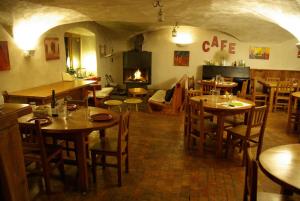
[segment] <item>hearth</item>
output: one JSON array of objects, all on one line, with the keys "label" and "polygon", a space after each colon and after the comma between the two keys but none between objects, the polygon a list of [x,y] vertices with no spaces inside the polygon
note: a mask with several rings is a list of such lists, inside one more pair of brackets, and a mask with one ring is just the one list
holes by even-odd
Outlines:
[{"label": "hearth", "polygon": [[145,51],[141,51],[131,50],[133,51],[124,52],[123,55],[123,83],[126,84],[126,88],[136,87],[140,87],[147,88],[147,85],[151,84],[151,59],[152,53],[150,52]]}]

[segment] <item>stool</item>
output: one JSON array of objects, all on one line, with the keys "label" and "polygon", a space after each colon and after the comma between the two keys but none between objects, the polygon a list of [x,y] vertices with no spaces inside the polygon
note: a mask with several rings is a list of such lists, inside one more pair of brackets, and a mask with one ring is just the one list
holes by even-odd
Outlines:
[{"label": "stool", "polygon": [[122,110],[121,106],[123,102],[119,100],[108,100],[103,103],[108,106],[108,109],[111,109],[112,106],[118,106],[119,108],[120,113]]},{"label": "stool", "polygon": [[125,99],[124,102],[124,103],[131,104],[135,104],[136,110],[137,112],[138,110],[138,104],[142,103],[143,101],[141,99],[137,98],[127,98],[129,99]]}]

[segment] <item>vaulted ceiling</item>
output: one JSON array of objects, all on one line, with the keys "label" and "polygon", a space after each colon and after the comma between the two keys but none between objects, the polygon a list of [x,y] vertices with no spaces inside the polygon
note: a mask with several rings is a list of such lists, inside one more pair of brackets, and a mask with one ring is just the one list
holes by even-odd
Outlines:
[{"label": "vaulted ceiling", "polygon": [[[160,0],[158,6],[153,6],[159,1],[147,0],[27,0],[23,1],[11,0],[0,0],[0,24],[14,26],[16,23],[24,18],[29,19],[36,15],[38,20],[44,16],[48,19],[52,19],[51,15],[57,15],[54,21],[46,21],[43,23],[52,23],[49,28],[68,23],[84,21],[94,21],[116,32],[129,37],[139,33],[163,28],[167,26],[173,26],[176,21],[180,25],[194,26],[209,30],[213,30],[222,32],[232,36],[241,41],[272,42],[280,42],[294,38],[300,39],[300,0],[212,0]],[[158,19],[160,8],[162,10],[164,21],[160,23]]]}]

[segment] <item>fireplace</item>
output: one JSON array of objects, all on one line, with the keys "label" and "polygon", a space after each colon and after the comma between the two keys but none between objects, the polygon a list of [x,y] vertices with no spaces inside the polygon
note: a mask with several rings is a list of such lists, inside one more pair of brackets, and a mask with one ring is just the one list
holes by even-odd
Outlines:
[{"label": "fireplace", "polygon": [[147,85],[151,84],[151,60],[152,52],[142,51],[131,50],[133,51],[128,51],[123,53],[123,83],[126,84],[126,88],[139,87],[147,88]]}]

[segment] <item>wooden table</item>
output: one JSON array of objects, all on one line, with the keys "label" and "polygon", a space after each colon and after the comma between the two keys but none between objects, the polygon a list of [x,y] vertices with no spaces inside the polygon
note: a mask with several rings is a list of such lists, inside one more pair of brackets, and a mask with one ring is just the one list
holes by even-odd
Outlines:
[{"label": "wooden table", "polygon": [[289,144],[287,145],[283,145],[271,148],[264,151],[260,154],[259,159],[259,164],[262,171],[271,179],[282,186],[282,193],[290,194],[290,191],[300,193],[300,144]]},{"label": "wooden table", "polygon": [[226,116],[230,116],[232,115],[245,113],[251,109],[251,107],[255,105],[255,103],[249,100],[244,99],[236,97],[236,96],[233,97],[234,101],[238,101],[243,103],[246,105],[242,106],[234,107],[230,107],[222,105],[222,103],[226,103],[227,100],[222,95],[217,97],[212,95],[206,95],[202,96],[196,96],[189,99],[192,101],[200,101],[200,99],[204,100],[204,110],[217,116],[217,125],[218,123],[217,136],[216,155],[217,157],[221,157],[222,153],[222,144],[224,128],[224,120]]},{"label": "wooden table", "polygon": [[[272,112],[273,110],[273,104],[275,91],[277,86],[278,82],[270,81],[263,80],[261,79],[256,80],[261,84],[268,89],[269,93],[269,111]],[[295,82],[293,86],[296,88],[299,85],[296,83]]]},{"label": "wooden table", "polygon": [[37,102],[35,103],[39,105],[42,104],[50,103],[51,99],[52,90],[56,90],[55,91],[57,98],[61,98],[66,96],[69,95],[77,99],[82,99],[86,97],[87,95],[87,87],[91,84],[96,82],[97,81],[89,80],[75,80],[73,81],[63,81],[55,83],[40,86],[36,87],[8,93],[8,99],[11,101],[15,102],[28,103],[32,101]]},{"label": "wooden table", "polygon": [[0,110],[0,116],[4,114],[8,114],[14,112],[17,114],[17,117],[20,117],[24,115],[28,114],[32,112],[32,107],[27,104],[10,103],[4,103],[2,108]]},{"label": "wooden table", "polygon": [[[68,117],[52,117],[52,123],[48,125],[42,127],[42,132],[47,135],[53,136],[60,135],[60,138],[70,139],[75,141],[75,145],[77,152],[77,161],[78,165],[79,181],[78,179],[80,190],[85,193],[88,189],[88,171],[86,154],[85,139],[92,131],[97,130],[102,130],[106,128],[111,127],[117,124],[121,115],[105,109],[93,107],[89,107],[89,110],[83,107],[70,113]],[[90,115],[101,113],[108,113],[112,115],[112,119],[107,121],[91,121],[88,116],[86,111],[90,111]],[[33,114],[32,113],[28,115],[23,116],[18,119],[19,122],[25,122],[32,118]]]}]

